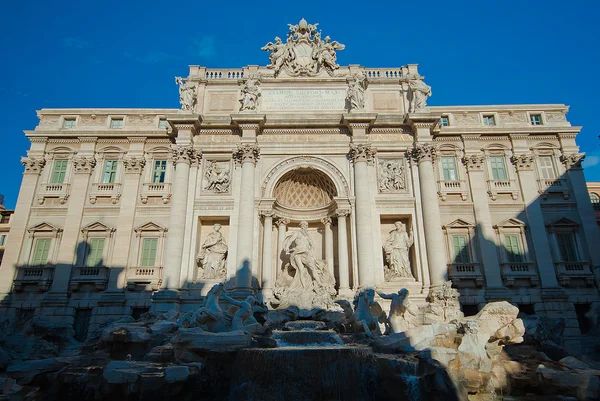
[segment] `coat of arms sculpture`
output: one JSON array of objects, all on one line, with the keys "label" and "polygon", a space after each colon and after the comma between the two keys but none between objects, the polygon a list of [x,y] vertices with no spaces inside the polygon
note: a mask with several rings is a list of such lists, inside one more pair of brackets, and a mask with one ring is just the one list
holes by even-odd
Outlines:
[{"label": "coat of arms sculpture", "polygon": [[289,28],[285,44],[279,37],[275,37],[275,43],[270,42],[260,49],[271,52],[269,57],[271,63],[266,67],[274,69],[276,77],[283,69],[289,76],[317,76],[324,68],[331,76],[339,66],[336,62],[336,50],[343,50],[346,46],[336,41],[331,41],[330,37],[321,38],[321,32],[317,30],[318,24],[308,24],[306,20],[302,19],[297,25],[288,24]]}]

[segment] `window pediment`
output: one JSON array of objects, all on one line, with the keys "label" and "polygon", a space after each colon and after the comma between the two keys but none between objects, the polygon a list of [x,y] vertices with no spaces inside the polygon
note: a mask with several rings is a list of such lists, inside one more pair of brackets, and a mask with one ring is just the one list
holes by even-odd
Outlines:
[{"label": "window pediment", "polygon": [[579,228],[580,224],[571,220],[567,218],[563,217],[548,225],[546,226],[552,228],[553,230],[560,229],[576,230]]},{"label": "window pediment", "polygon": [[107,226],[104,224],[100,222],[94,222],[83,227],[81,230],[84,234],[88,234],[91,232],[100,232],[104,233],[109,234],[115,231],[115,229]]},{"label": "window pediment", "polygon": [[460,229],[462,228],[467,229],[471,229],[475,227],[473,224],[465,220],[459,218],[443,226],[442,228],[446,230],[451,229]]},{"label": "window pediment", "polygon": [[138,236],[139,235],[143,232],[157,232],[164,233],[168,231],[168,229],[157,224],[152,222],[149,222],[135,228],[135,230],[134,230]]},{"label": "window pediment", "polygon": [[31,227],[27,230],[30,233],[38,232],[57,233],[62,232],[62,229],[55,226],[51,224],[44,222],[38,224]]},{"label": "window pediment", "polygon": [[509,218],[509,219],[504,220],[496,225],[492,227],[496,229],[501,228],[525,228],[527,225],[523,222],[517,219],[513,218]]}]

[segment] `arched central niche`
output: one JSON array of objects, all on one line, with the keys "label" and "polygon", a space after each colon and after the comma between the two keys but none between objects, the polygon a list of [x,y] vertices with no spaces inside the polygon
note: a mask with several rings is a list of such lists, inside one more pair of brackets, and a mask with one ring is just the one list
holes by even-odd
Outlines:
[{"label": "arched central niche", "polygon": [[274,191],[274,196],[278,204],[286,208],[296,210],[311,210],[318,209],[330,206],[337,193],[336,187],[332,180],[322,171],[308,167],[302,167],[286,172],[280,179],[276,185]]}]

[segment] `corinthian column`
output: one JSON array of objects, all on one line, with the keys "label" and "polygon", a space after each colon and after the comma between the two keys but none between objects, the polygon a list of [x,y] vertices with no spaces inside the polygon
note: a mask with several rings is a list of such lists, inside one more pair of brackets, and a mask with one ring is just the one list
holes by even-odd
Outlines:
[{"label": "corinthian column", "polygon": [[372,161],[376,151],[367,144],[351,144],[349,155],[354,164],[354,187],[356,203],[356,223],[357,241],[359,286],[368,286],[376,284],[374,260],[374,250],[371,209],[372,209],[369,192],[369,181],[368,176],[367,163]]},{"label": "corinthian column", "polygon": [[237,246],[235,288],[239,291],[252,291],[252,271],[251,264],[253,255],[254,219],[254,195],[255,173],[255,166],[260,154],[259,147],[255,144],[240,145],[233,153],[234,160],[242,166],[241,178],[238,221],[237,232]]},{"label": "corinthian column", "polygon": [[339,294],[348,293],[350,289],[349,284],[348,246],[346,218],[349,214],[349,210],[338,210],[336,212],[338,227],[338,257],[339,279]]},{"label": "corinthian column", "polygon": [[330,217],[327,217],[320,220],[324,224],[325,246],[325,258],[329,269],[332,274],[334,273],[333,246],[333,234],[331,224],[332,226],[332,221]]},{"label": "corinthian column", "polygon": [[190,145],[184,146],[178,145],[173,148],[172,156],[175,167],[175,171],[173,183],[173,194],[171,202],[169,225],[169,230],[167,235],[164,262],[164,269],[162,275],[162,289],[178,289],[180,285],[186,219],[189,182],[190,166],[193,158],[197,159],[201,157],[200,151],[196,150]]},{"label": "corinthian column", "polygon": [[423,144],[416,144],[412,152],[412,156],[418,164],[418,170],[421,194],[421,204],[428,262],[430,273],[431,283],[433,287],[439,286],[447,280],[447,271],[444,242],[441,226],[441,222],[436,185],[437,181],[434,174],[433,167],[433,162],[437,156],[436,149],[432,144],[425,143]]},{"label": "corinthian column", "polygon": [[263,247],[262,270],[262,287],[263,297],[268,298],[272,295],[273,278],[272,257],[272,235],[273,211],[269,210],[265,211],[260,211],[264,219]]}]

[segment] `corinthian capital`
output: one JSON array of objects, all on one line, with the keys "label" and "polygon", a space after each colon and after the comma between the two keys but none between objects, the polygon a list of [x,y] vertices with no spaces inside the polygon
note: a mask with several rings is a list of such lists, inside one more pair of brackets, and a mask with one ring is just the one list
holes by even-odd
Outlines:
[{"label": "corinthian capital", "polygon": [[373,158],[377,151],[369,144],[350,144],[350,150],[348,154],[349,159],[354,163],[361,162],[372,162]]},{"label": "corinthian capital", "polygon": [[431,144],[426,143],[422,144],[416,144],[411,153],[411,155],[416,162],[419,163],[425,161],[429,161],[433,162],[437,157],[437,148]]},{"label": "corinthian capital", "polygon": [[74,172],[79,173],[85,173],[90,174],[94,168],[96,164],[96,159],[93,157],[76,156],[73,159]]},{"label": "corinthian capital", "polygon": [[25,167],[25,173],[40,174],[42,170],[46,163],[46,160],[42,158],[38,159],[31,157],[22,157],[21,160],[22,165]]},{"label": "corinthian capital", "polygon": [[174,164],[180,163],[184,163],[191,164],[195,162],[200,159],[202,155],[200,150],[195,150],[192,146],[188,145],[177,145],[172,148],[172,159]]},{"label": "corinthian capital", "polygon": [[260,156],[260,151],[259,147],[255,144],[245,144],[244,145],[240,145],[237,149],[233,151],[232,157],[237,163],[242,164],[245,162],[251,162],[255,164],[258,160]]},{"label": "corinthian capital", "polygon": [[564,164],[566,169],[568,170],[575,169],[582,169],[582,163],[585,158],[585,154],[584,153],[580,153],[566,154],[563,153],[560,158],[561,162]]},{"label": "corinthian capital", "polygon": [[467,169],[467,171],[473,171],[482,170],[483,168],[483,164],[485,160],[485,156],[483,155],[467,155],[469,156],[464,156],[462,160],[463,163]]},{"label": "corinthian capital", "polygon": [[136,173],[141,174],[145,165],[146,161],[144,158],[138,157],[127,157],[123,158],[123,163],[125,168],[125,172],[128,173]]},{"label": "corinthian capital", "polygon": [[514,165],[518,171],[533,170],[534,167],[535,155],[531,153],[527,153],[523,154],[515,155],[511,157],[511,161]]}]

